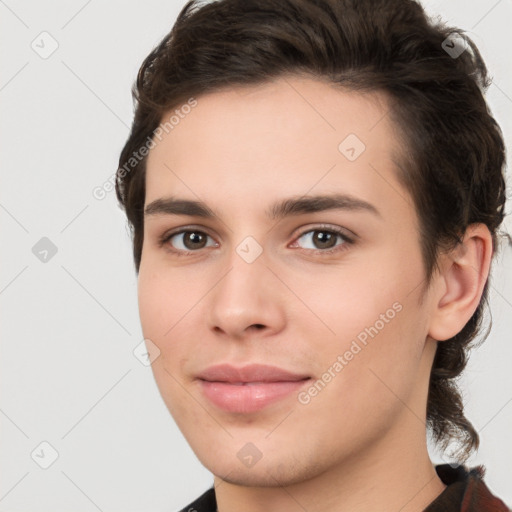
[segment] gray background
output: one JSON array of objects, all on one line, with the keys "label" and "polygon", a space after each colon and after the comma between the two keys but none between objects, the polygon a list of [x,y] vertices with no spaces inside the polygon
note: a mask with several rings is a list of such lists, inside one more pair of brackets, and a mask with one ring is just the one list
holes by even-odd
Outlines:
[{"label": "gray background", "polygon": [[[2,310],[0,393],[1,452],[0,511],[173,511],[186,505],[212,484],[212,475],[201,466],[179,432],[160,397],[151,372],[132,353],[143,339],[138,317],[136,282],[126,221],[112,191],[102,200],[95,199],[91,191],[112,177],[131,124],[133,110],[130,89],[142,60],[170,29],[184,1],[155,0],[143,2],[85,0],[36,2],[0,0],[0,45],[2,61],[0,83],[2,155],[1,160],[0,214],[3,258],[0,267],[0,298]],[[481,450],[468,463],[487,466],[486,481],[490,489],[512,505],[512,377],[510,373],[512,320],[512,247],[504,247],[498,259],[492,282],[491,305],[494,325],[491,336],[472,357],[463,382],[468,415],[481,434]],[[481,50],[494,78],[487,99],[505,134],[509,152],[512,129],[512,73],[510,68],[512,0],[441,0],[424,2],[427,10],[468,31]],[[59,44],[55,52],[43,59],[40,54],[51,50],[51,44]],[[59,456],[46,470],[40,466],[52,463],[53,448]],[[442,462],[441,456],[431,451],[433,461]],[[58,251],[51,253],[46,236]]]}]

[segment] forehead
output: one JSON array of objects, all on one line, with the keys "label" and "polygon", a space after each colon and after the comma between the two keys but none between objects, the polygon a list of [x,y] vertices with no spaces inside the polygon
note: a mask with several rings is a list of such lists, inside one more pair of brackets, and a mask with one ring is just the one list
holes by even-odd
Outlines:
[{"label": "forehead", "polygon": [[147,163],[146,190],[146,204],[168,194],[194,199],[209,198],[214,203],[237,203],[245,208],[265,208],[264,200],[290,195],[299,195],[337,190],[369,200],[387,195],[390,200],[404,200],[394,196],[400,187],[396,179],[396,161],[401,149],[394,127],[389,117],[389,103],[383,93],[359,93],[340,89],[328,83],[304,77],[288,76],[254,86],[235,87],[199,96],[195,107],[181,110],[179,106],[163,118],[163,122],[178,109],[179,122],[161,133],[160,139],[154,138],[155,146],[150,150]]}]

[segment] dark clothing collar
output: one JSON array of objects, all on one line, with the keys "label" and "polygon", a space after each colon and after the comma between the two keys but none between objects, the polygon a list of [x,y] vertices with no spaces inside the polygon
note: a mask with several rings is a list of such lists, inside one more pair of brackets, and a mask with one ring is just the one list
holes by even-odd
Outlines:
[{"label": "dark clothing collar", "polygon": [[485,469],[482,465],[469,469],[464,466],[460,465],[453,467],[449,464],[443,464],[435,467],[437,473],[440,478],[447,486],[443,492],[426,508],[424,512],[511,512],[502,500],[492,494],[484,482]]}]

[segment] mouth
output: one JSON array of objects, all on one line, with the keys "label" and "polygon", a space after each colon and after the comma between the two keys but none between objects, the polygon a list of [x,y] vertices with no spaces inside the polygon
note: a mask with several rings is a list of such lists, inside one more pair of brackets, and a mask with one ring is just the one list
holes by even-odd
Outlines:
[{"label": "mouth", "polygon": [[295,373],[276,367],[254,364],[239,368],[229,365],[219,365],[208,368],[197,377],[204,395],[213,405],[227,412],[236,413],[249,413],[256,412],[276,402],[290,397],[293,392],[297,392],[311,380],[310,376]]}]

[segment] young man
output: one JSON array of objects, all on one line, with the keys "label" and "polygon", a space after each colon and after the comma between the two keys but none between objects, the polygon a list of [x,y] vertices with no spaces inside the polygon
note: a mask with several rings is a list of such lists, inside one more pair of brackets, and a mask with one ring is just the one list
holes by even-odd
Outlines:
[{"label": "young man", "polygon": [[[505,202],[503,139],[481,93],[488,84],[486,70],[477,48],[457,30],[430,24],[419,4],[411,0],[222,0],[204,5],[186,4],[172,31],[142,64],[135,92],[137,105],[132,131],[120,157],[116,192],[132,226],[142,328],[150,354],[155,354],[152,368],[164,402],[199,459],[214,475],[214,487],[183,510],[233,512],[294,511],[507,511],[483,482],[484,467],[468,468],[462,464],[478,445],[478,434],[464,415],[460,394],[453,380],[464,370],[466,350],[479,331],[490,266]],[[432,464],[427,451],[427,427],[442,448],[453,440],[459,441],[458,466]]]}]

